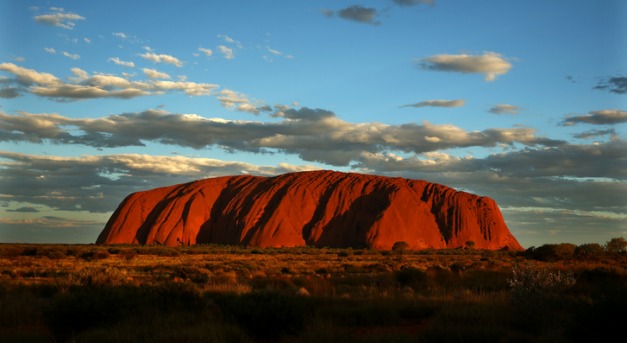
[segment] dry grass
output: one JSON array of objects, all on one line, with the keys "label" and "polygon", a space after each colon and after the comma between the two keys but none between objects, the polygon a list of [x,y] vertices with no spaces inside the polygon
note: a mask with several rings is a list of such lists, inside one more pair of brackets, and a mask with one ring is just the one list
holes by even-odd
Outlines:
[{"label": "dry grass", "polygon": [[[148,332],[153,342],[190,341],[243,342],[248,341],[341,342],[455,342],[538,341],[567,342],[585,338],[598,341],[627,324],[621,311],[627,304],[627,256],[622,252],[588,260],[570,258],[547,262],[537,261],[522,253],[470,250],[385,251],[314,248],[268,249],[223,246],[169,247],[67,245],[6,245],[0,245],[0,341],[83,342],[142,342]],[[576,282],[553,287],[545,279],[570,272]],[[520,267],[537,278],[517,283],[511,281]],[[597,324],[594,328],[582,325],[586,320]]]}]

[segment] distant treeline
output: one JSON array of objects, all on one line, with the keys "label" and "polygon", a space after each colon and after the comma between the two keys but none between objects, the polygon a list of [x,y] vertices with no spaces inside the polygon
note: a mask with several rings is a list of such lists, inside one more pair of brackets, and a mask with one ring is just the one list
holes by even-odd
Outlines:
[{"label": "distant treeline", "polygon": [[627,253],[627,240],[621,237],[611,239],[604,245],[596,243],[588,243],[577,245],[569,243],[547,244],[537,247],[530,247],[525,250],[523,254],[528,257],[536,260],[550,262],[572,259],[574,258],[591,260],[604,258],[608,255],[623,254]]}]

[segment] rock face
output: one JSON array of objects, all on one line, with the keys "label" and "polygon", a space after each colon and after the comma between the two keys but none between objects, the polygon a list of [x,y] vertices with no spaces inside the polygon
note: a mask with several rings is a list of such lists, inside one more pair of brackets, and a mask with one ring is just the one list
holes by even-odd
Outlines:
[{"label": "rock face", "polygon": [[418,180],[329,171],[312,171],[285,174],[270,178],[244,175],[212,178],[135,193],[128,196],[118,207],[97,239],[97,244],[160,244],[172,246],[211,243],[272,247],[315,246],[390,249],[395,242],[406,241],[412,249],[464,247],[469,240],[479,249],[523,249],[510,232],[496,204],[492,199],[454,190],[445,186]]}]

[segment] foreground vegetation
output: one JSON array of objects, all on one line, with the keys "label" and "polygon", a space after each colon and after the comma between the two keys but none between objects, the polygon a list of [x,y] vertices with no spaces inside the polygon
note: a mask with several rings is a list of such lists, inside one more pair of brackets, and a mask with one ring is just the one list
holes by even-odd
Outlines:
[{"label": "foreground vegetation", "polygon": [[524,252],[486,251],[471,249],[408,251],[400,247],[392,251],[310,248],[261,249],[224,246],[167,247],[149,246],[37,245],[0,245],[0,342],[385,342],[603,342],[622,334],[627,322],[627,256],[623,239],[604,246],[561,244],[531,248]]}]

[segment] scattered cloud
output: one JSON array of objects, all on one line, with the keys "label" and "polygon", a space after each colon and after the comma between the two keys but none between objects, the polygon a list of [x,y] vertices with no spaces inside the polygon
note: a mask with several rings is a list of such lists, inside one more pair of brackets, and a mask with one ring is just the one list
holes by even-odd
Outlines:
[{"label": "scattered cloud", "polygon": [[138,55],[143,58],[154,62],[155,63],[165,63],[174,65],[178,67],[182,67],[183,63],[177,58],[170,55],[162,54],[157,54],[150,52]]},{"label": "scattered cloud", "polygon": [[117,65],[123,66],[126,67],[133,68],[135,67],[135,63],[130,61],[124,61],[120,59],[117,57],[113,57],[108,59],[108,61],[115,63]]},{"label": "scattered cloud", "polygon": [[280,51],[273,49],[269,47],[266,49],[271,53],[275,55],[278,55],[279,56],[284,54]]},{"label": "scattered cloud", "polygon": [[561,125],[566,126],[570,126],[578,124],[608,125],[612,125],[624,123],[627,123],[627,111],[624,111],[616,109],[609,109],[603,110],[593,111],[588,114],[579,116],[575,116],[567,117],[565,120],[561,122]]},{"label": "scattered cloud", "polygon": [[112,35],[121,39],[122,40],[128,40],[132,38],[126,34],[122,32],[113,32]]},{"label": "scattered cloud", "polygon": [[423,107],[460,107],[465,105],[465,101],[460,99],[455,99],[457,100],[430,100],[422,101],[417,103],[404,105],[399,107],[418,107],[416,108]]},{"label": "scattered cloud", "polygon": [[375,8],[369,8],[358,5],[354,5],[337,11],[337,15],[342,18],[353,21],[374,25],[380,25],[380,22],[376,20],[378,13]]},{"label": "scattered cloud", "polygon": [[24,206],[26,207],[21,207],[14,209],[8,209],[5,211],[10,212],[29,213],[37,213],[40,211],[36,209],[36,208],[28,206]]},{"label": "scattered cloud", "polygon": [[601,81],[598,85],[593,88],[595,89],[604,90],[608,90],[613,93],[618,94],[627,94],[627,77],[619,76],[621,77],[611,77],[605,80]]},{"label": "scattered cloud", "polygon": [[508,104],[499,104],[490,108],[489,111],[490,113],[502,115],[500,114],[510,114],[514,115],[518,114],[521,109],[520,107]]},{"label": "scattered cloud", "polygon": [[56,77],[49,73],[41,73],[31,69],[20,67],[12,63],[0,63],[0,71],[5,71],[14,74],[16,77],[16,81],[21,84],[26,86],[34,84],[45,85],[50,85],[57,84],[61,81]]},{"label": "scattered cloud", "polygon": [[[174,114],[161,110],[152,110],[136,113],[128,113],[100,118],[70,118],[55,114],[32,114],[23,112],[16,115],[0,114],[0,141],[26,141],[36,143],[47,141],[56,144],[78,144],[95,147],[143,146],[145,141],[196,148],[220,147],[229,151],[266,152],[280,152],[298,155],[303,160],[338,166],[347,166],[364,152],[396,151],[406,153],[427,153],[444,149],[478,147],[493,147],[518,143],[529,147],[562,145],[566,142],[535,136],[535,129],[525,128],[488,129],[481,131],[468,131],[452,125],[438,125],[429,123],[417,124],[388,125],[380,123],[350,123],[337,118],[333,112],[320,109],[278,107],[273,115],[283,119],[277,122],[239,121],[206,118],[191,114]],[[225,89],[218,97],[225,107],[235,107],[239,110],[252,112],[272,110],[268,106],[258,107],[242,95]]]},{"label": "scattered cloud", "polygon": [[44,51],[50,54],[56,54],[56,50],[53,48],[46,47],[45,46]]},{"label": "scattered cloud", "polygon": [[602,136],[613,136],[617,135],[615,129],[609,129],[605,130],[591,130],[584,132],[576,134],[573,134],[573,137],[580,139],[587,139],[594,138]]},{"label": "scattered cloud", "polygon": [[246,95],[227,89],[225,89],[220,91],[217,97],[223,107],[234,109],[239,111],[251,113],[257,115],[263,111],[268,112],[273,111],[269,106],[265,106],[260,102],[253,103]]},{"label": "scattered cloud", "polygon": [[[528,207],[541,207],[548,212],[555,207],[587,212],[596,211],[610,213],[617,218],[627,216],[624,197],[627,191],[627,148],[624,141],[613,140],[603,143],[584,145],[567,144],[555,147],[530,148],[490,155],[484,158],[463,157],[453,156],[439,152],[409,156],[405,157],[388,153],[367,153],[362,155],[357,163],[352,166],[356,170],[422,179],[470,190],[478,194],[488,194],[497,199],[500,206],[513,208]],[[540,196],[548,198],[541,202]]]},{"label": "scattered cloud", "polygon": [[227,35],[223,34],[218,34],[217,37],[222,39],[227,43],[231,44],[237,47],[237,48],[241,48],[243,47],[241,43],[241,42],[238,41]]},{"label": "scattered cloud", "polygon": [[421,59],[416,61],[418,66],[426,70],[455,72],[466,73],[477,73],[484,74],[486,82],[495,80],[496,76],[507,73],[512,67],[511,63],[505,59],[500,54],[493,52],[487,52],[482,55],[470,55],[466,54],[452,55],[446,54],[436,55]]},{"label": "scattered cloud", "polygon": [[34,70],[21,67],[11,63],[1,63],[0,70],[14,74],[15,78],[10,81],[22,85],[21,91],[61,101],[100,98],[118,98],[127,99],[142,96],[161,94],[164,92],[181,91],[188,95],[195,96],[209,96],[218,86],[214,84],[189,82],[185,81],[166,81],[153,79],[146,81],[132,81],[120,76],[104,74],[89,75],[86,71],[76,68],[71,69],[74,77],[69,78],[71,83],[65,82],[50,73],[42,73]]},{"label": "scattered cloud", "polygon": [[213,55],[213,51],[211,49],[203,48],[198,48],[198,50],[202,52],[205,56],[210,57]]},{"label": "scattered cloud", "polygon": [[421,4],[425,4],[433,6],[435,4],[435,0],[393,0],[397,5],[402,6],[413,6]]},{"label": "scattered cloud", "polygon": [[76,54],[72,54],[65,51],[64,52],[63,50],[62,55],[69,58],[73,60],[77,60],[80,59],[80,55]]},{"label": "scattered cloud", "polygon": [[152,79],[169,79],[171,78],[169,74],[155,70],[156,69],[143,68],[142,70],[146,76]]},{"label": "scattered cloud", "polygon": [[[627,217],[624,198],[627,190],[627,145],[624,141],[614,140],[603,143],[590,145],[566,144],[554,147],[538,147],[500,153],[480,158],[462,157],[436,151],[410,155],[402,155],[384,151],[364,152],[354,155],[350,168],[356,171],[429,180],[495,198],[509,219],[521,210],[526,217],[531,213],[566,213],[570,216],[588,217],[582,230],[589,230],[588,222],[615,227]],[[180,156],[157,156],[134,154],[90,155],[75,157],[24,154],[0,151],[0,167],[4,171],[0,182],[0,189],[11,198],[12,208],[39,208],[43,206],[56,210],[108,213],[114,210],[121,200],[131,192],[208,177],[239,174],[274,175],[286,172],[319,169],[312,165],[280,164],[276,166],[259,166],[242,162]],[[317,118],[312,121],[333,120],[333,115],[322,110],[291,110],[289,116],[296,118]],[[189,117],[190,127],[208,119]],[[166,124],[162,122],[139,132],[143,135],[155,127]],[[90,125],[106,125],[100,119]],[[519,225],[526,220],[511,220]],[[45,132],[44,125],[40,125],[41,133]],[[162,139],[174,139],[172,135]],[[225,127],[236,122],[227,122]]]},{"label": "scattered cloud", "polygon": [[[195,179],[235,174],[274,175],[289,172],[320,169],[311,165],[294,165],[283,163],[276,166],[260,166],[242,162],[179,156],[161,156],[134,154],[104,155],[75,157],[32,155],[0,151],[0,167],[3,171],[3,176],[0,180],[0,187],[4,194],[12,194],[11,201],[15,203],[29,203],[23,209],[45,206],[54,210],[75,211],[86,211],[94,213],[104,213],[113,211],[122,199],[132,192],[169,184],[185,182]],[[81,204],[80,208],[76,207],[77,202]]]},{"label": "scattered cloud", "polygon": [[274,57],[279,57],[279,56],[287,59],[291,59],[294,57],[290,54],[285,54],[281,51],[268,47],[266,47],[266,49],[269,53],[270,54],[265,54],[262,56],[265,60],[269,62],[273,62],[274,61]]},{"label": "scattered cloud", "polygon": [[75,25],[75,21],[81,20],[85,20],[85,18],[75,13],[67,12],[60,8],[56,8],[52,7],[51,9],[52,13],[34,16],[35,21],[43,24],[53,26],[60,27],[65,29],[72,30]]},{"label": "scattered cloud", "polygon": [[9,99],[18,97],[22,95],[19,88],[13,87],[6,87],[4,88],[0,88],[0,98],[2,98]]},{"label": "scattered cloud", "polygon": [[233,49],[223,45],[219,45],[217,48],[223,55],[225,59],[232,59],[234,58],[234,54]]}]

